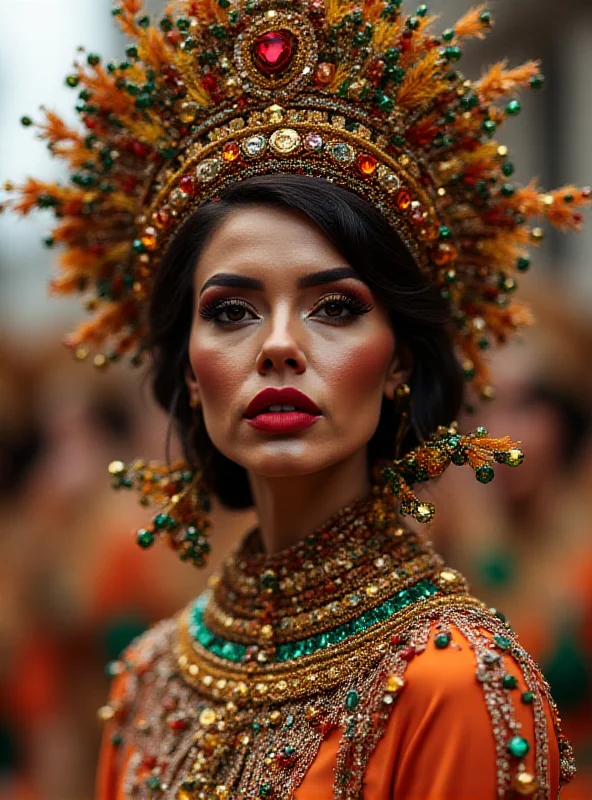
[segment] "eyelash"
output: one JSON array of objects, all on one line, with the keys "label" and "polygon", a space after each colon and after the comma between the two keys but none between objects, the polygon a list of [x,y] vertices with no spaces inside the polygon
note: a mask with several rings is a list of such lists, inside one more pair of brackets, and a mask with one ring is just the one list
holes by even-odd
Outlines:
[{"label": "eyelash", "polygon": [[[342,305],[350,311],[348,315],[341,317],[334,317],[326,316],[325,319],[331,319],[338,325],[346,324],[355,317],[368,313],[373,307],[372,303],[364,304],[353,296],[342,294],[333,294],[322,298],[312,310],[323,308],[328,304],[335,303]],[[245,300],[228,298],[204,306],[200,311],[200,315],[203,319],[212,320],[222,326],[229,327],[243,323],[245,319],[230,321],[223,321],[217,318],[218,314],[229,308],[240,307],[251,311],[251,307]]]}]

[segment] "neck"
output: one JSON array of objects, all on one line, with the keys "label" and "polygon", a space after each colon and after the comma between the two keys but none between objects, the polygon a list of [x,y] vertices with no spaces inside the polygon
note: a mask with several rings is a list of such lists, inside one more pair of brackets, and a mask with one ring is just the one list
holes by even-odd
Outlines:
[{"label": "neck", "polygon": [[309,474],[286,477],[270,477],[248,474],[259,522],[260,539],[265,553],[271,555],[280,552],[302,540],[314,531],[327,519],[352,502],[369,496],[371,488],[366,461],[366,450],[362,449],[349,459]]}]

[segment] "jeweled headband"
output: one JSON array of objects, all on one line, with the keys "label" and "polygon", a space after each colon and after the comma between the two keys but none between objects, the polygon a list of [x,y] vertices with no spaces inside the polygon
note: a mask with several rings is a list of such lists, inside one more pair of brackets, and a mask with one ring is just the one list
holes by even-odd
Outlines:
[{"label": "jeweled headband", "polygon": [[467,13],[455,26],[437,35],[430,32],[433,20],[424,4],[407,17],[401,10],[401,0],[245,0],[174,0],[159,21],[142,14],[142,0],[122,0],[112,12],[131,41],[125,61],[105,63],[91,52],[65,81],[77,91],[81,126],[73,130],[49,110],[38,127],[53,154],[69,163],[71,179],[65,186],[30,179],[13,190],[8,203],[24,215],[35,208],[52,208],[57,223],[46,244],[61,246],[60,271],[50,284],[56,293],[83,292],[92,318],[67,339],[79,359],[93,352],[97,367],[131,353],[133,363],[140,363],[146,338],[145,311],[155,271],[169,241],[190,212],[215,197],[226,185],[255,174],[288,173],[312,175],[336,182],[359,194],[383,213],[450,303],[456,340],[467,379],[486,397],[492,393],[481,351],[504,342],[511,332],[529,321],[527,309],[513,298],[517,274],[529,267],[528,247],[544,235],[532,222],[545,217],[558,228],[577,228],[582,220],[578,208],[590,200],[590,190],[571,186],[549,193],[515,185],[507,149],[493,138],[503,121],[521,110],[515,94],[521,86],[542,87],[543,78],[535,61],[510,70],[501,62],[474,83],[457,70],[464,38],[483,38],[493,22],[484,5]]}]

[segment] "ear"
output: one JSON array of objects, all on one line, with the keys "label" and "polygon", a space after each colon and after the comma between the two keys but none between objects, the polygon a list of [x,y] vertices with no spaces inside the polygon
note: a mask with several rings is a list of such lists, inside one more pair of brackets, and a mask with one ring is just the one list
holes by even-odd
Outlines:
[{"label": "ear", "polygon": [[403,383],[407,383],[410,379],[413,369],[413,358],[411,352],[407,346],[402,344],[398,344],[393,360],[390,366],[386,381],[384,387],[384,396],[390,400],[394,400],[397,387]]},{"label": "ear", "polygon": [[196,399],[200,397],[199,389],[199,385],[198,381],[190,364],[188,364],[185,371],[185,382],[188,389],[189,393],[191,399]]}]

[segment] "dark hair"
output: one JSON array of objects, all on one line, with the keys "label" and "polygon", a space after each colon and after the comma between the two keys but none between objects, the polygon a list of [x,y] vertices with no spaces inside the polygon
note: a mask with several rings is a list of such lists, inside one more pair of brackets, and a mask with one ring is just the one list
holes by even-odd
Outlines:
[{"label": "dark hair", "polygon": [[[228,508],[249,508],[253,503],[246,470],[226,457],[215,447],[202,424],[195,429],[184,377],[188,363],[188,346],[193,314],[193,278],[200,254],[218,226],[231,211],[254,204],[289,209],[302,213],[315,223],[390,312],[394,333],[412,354],[413,368],[410,383],[413,397],[410,423],[402,445],[408,451],[440,424],[447,425],[456,418],[462,402],[464,381],[448,332],[449,310],[432,282],[423,275],[403,242],[381,214],[357,195],[323,179],[296,175],[281,174],[253,177],[228,187],[216,201],[203,206],[189,217],[167,249],[155,279],[149,316],[149,341],[154,360],[153,388],[156,399],[174,421],[188,460],[203,469],[206,484]],[[392,459],[399,419],[394,402],[384,398],[378,427],[368,446],[368,465],[370,470],[377,459]]]}]

